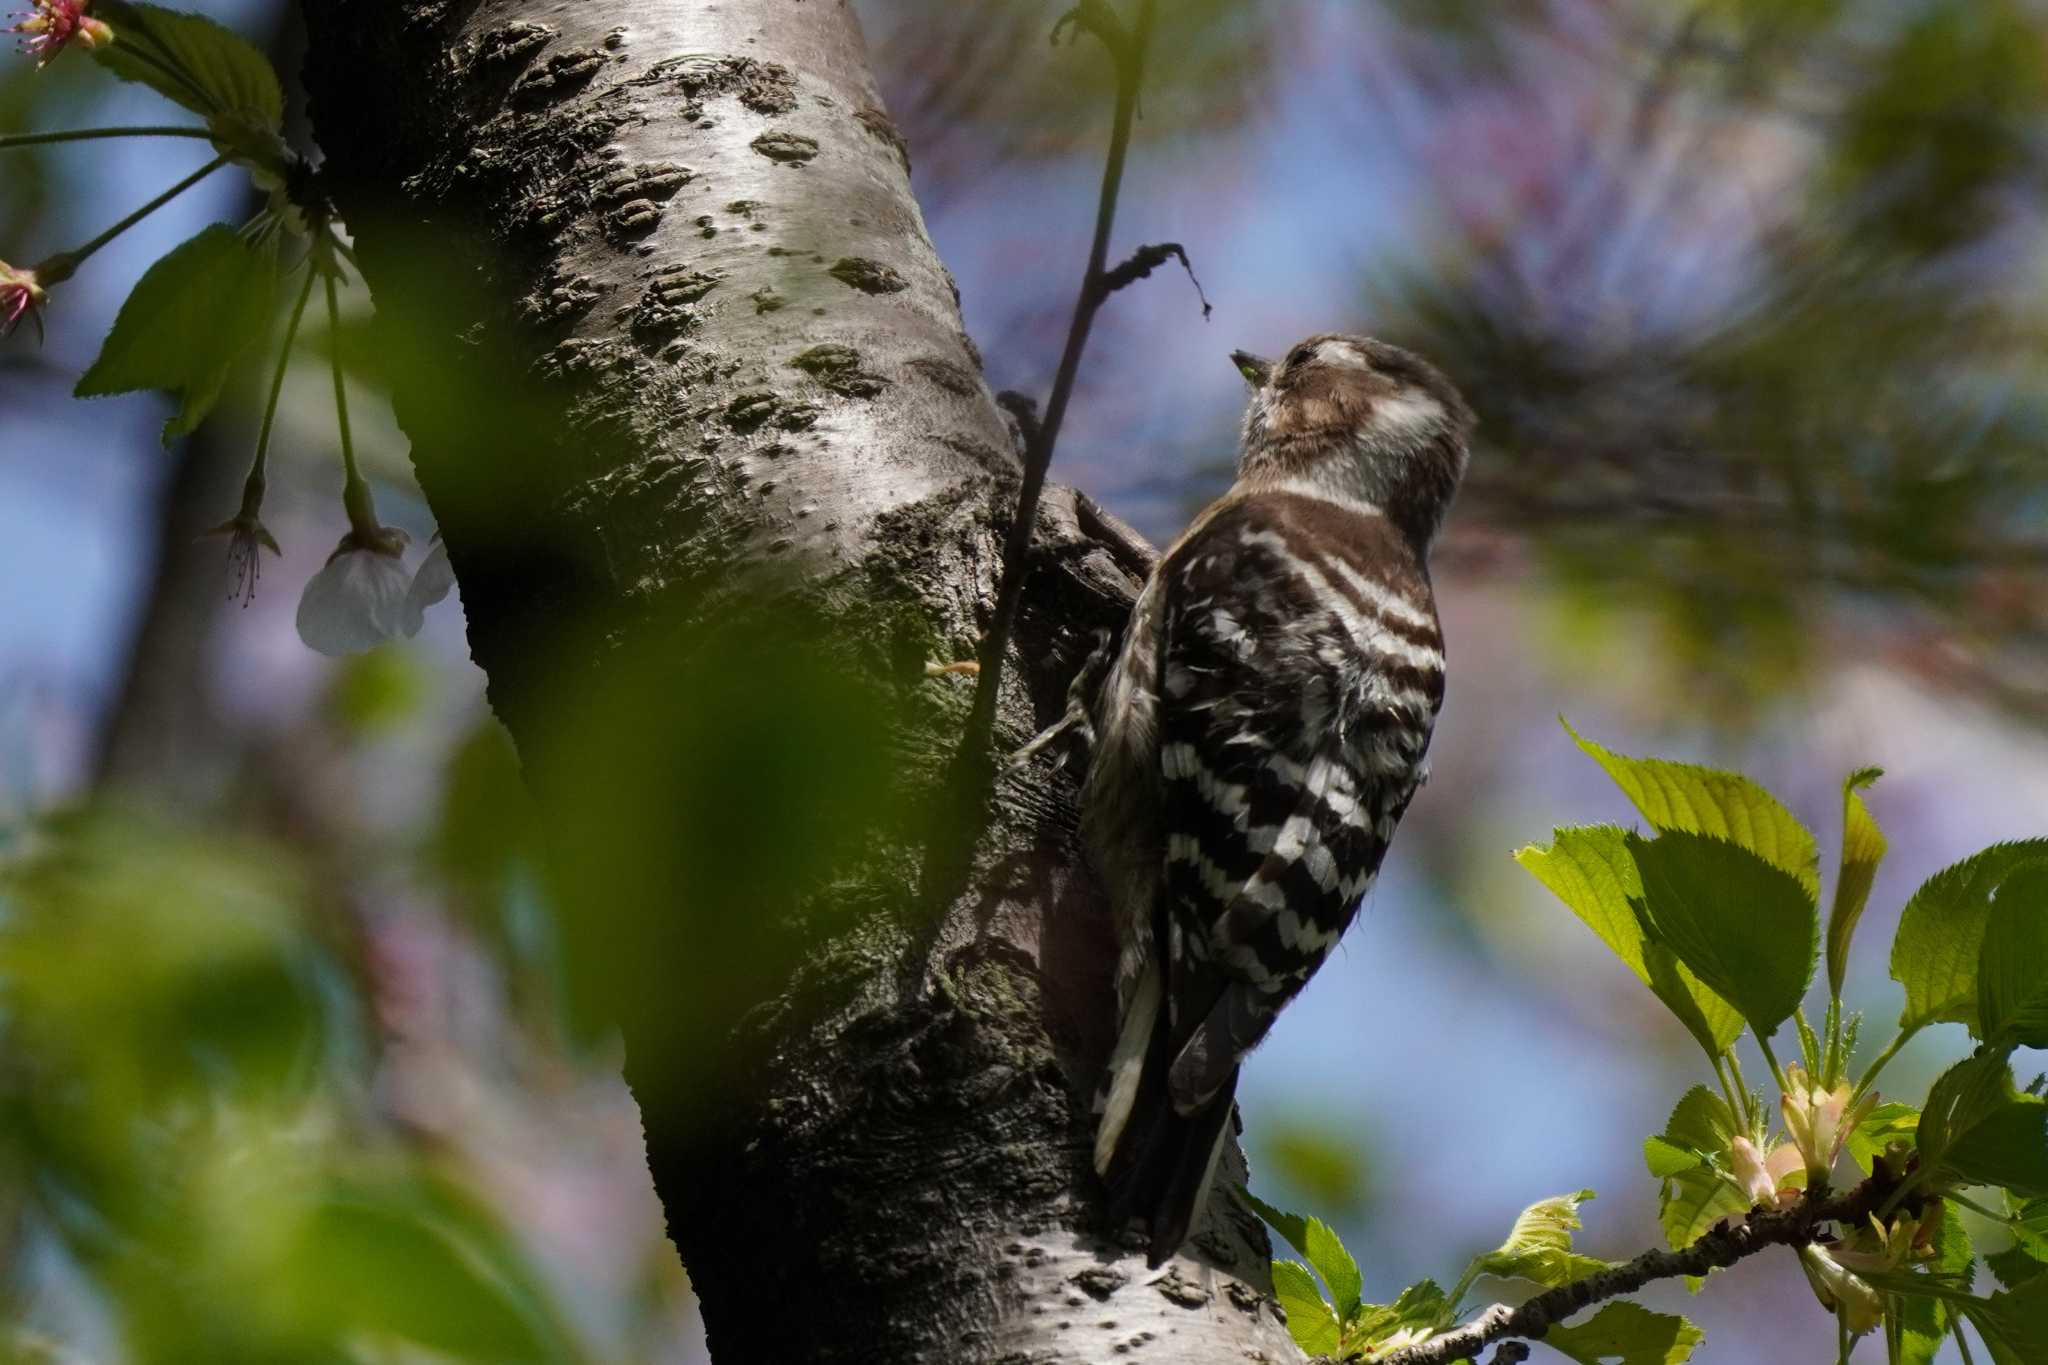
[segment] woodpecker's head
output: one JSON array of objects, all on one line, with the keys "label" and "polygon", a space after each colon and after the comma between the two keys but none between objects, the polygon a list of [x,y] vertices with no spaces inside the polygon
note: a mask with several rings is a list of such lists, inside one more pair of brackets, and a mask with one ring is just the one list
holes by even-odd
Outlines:
[{"label": "woodpecker's head", "polygon": [[1439,528],[1466,467],[1473,414],[1448,378],[1410,351],[1361,335],[1323,334],[1300,341],[1278,363],[1238,351],[1231,357],[1254,391],[1244,419],[1238,478],[1264,484],[1286,484],[1375,505],[1426,548]]}]

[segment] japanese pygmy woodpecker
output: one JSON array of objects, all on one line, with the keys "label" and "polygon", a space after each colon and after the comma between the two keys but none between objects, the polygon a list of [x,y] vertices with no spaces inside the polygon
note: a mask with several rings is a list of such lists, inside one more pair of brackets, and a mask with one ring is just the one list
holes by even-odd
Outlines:
[{"label": "japanese pygmy woodpecker", "polygon": [[1240,353],[1233,357],[1253,387],[1234,484],[1173,543],[1149,575],[1093,708],[1095,742],[1083,794],[1083,829],[1090,855],[1109,891],[1120,949],[1116,986],[1121,1025],[1101,1091],[1094,1163],[1109,1186],[1114,1217],[1146,1219],[1153,1265],[1175,1254],[1199,1215],[1220,1153],[1241,1062],[1340,939],[1372,884],[1397,824],[1425,775],[1424,755],[1445,690],[1444,655],[1426,559],[1467,464],[1472,414],[1448,379],[1415,354],[1367,337],[1327,334],[1301,341],[1277,364]]}]

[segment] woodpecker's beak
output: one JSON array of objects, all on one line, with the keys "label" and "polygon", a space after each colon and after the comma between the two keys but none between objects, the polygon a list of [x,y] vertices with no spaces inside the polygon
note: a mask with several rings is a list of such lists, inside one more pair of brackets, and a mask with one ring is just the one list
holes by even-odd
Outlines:
[{"label": "woodpecker's beak", "polygon": [[1270,360],[1240,350],[1231,352],[1231,359],[1239,372],[1253,388],[1263,387],[1269,379],[1273,366]]}]

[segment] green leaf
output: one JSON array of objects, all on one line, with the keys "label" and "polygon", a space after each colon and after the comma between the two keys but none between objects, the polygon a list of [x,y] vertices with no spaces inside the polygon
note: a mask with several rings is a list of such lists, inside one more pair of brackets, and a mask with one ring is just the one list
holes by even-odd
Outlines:
[{"label": "green leaf", "polygon": [[1812,834],[1768,791],[1741,774],[1667,760],[1622,756],[1578,735],[1567,722],[1565,727],[1582,750],[1598,762],[1659,833],[1678,832],[1711,836],[1737,845],[1791,876],[1817,906],[1819,887],[1817,842]]},{"label": "green leaf", "polygon": [[1714,836],[1671,831],[1652,840],[1631,833],[1627,844],[1643,880],[1645,912],[1654,932],[1706,986],[1734,1006],[1760,1037],[1768,1037],[1799,1005],[1816,963],[1819,927],[1815,905],[1794,877],[1748,850]]},{"label": "green leaf", "polygon": [[1308,1219],[1302,1215],[1288,1212],[1269,1204],[1245,1188],[1243,1192],[1245,1198],[1256,1213],[1279,1233],[1289,1246],[1304,1257],[1309,1256],[1307,1230]]},{"label": "green leaf", "polygon": [[1682,1365],[1705,1336],[1702,1330],[1681,1317],[1653,1312],[1630,1300],[1615,1300],[1581,1324],[1550,1326],[1542,1342],[1583,1365]]},{"label": "green leaf", "polygon": [[1551,848],[1526,847],[1516,853],[1516,860],[1566,904],[1659,997],[1711,1057],[1727,1049],[1741,1032],[1742,1020],[1734,1008],[1705,986],[1663,944],[1648,940],[1634,907],[1642,898],[1641,880],[1627,846],[1628,832],[1613,826],[1558,828]]},{"label": "green leaf", "polygon": [[503,1232],[468,1201],[441,1182],[408,1178],[393,1181],[344,1182],[329,1194],[304,1229],[291,1272],[292,1317],[351,1337],[363,1333],[399,1338],[456,1358],[517,1362],[557,1362],[576,1358],[541,1282]]},{"label": "green leaf", "polygon": [[93,397],[160,388],[182,396],[180,406],[162,430],[165,445],[196,428],[215,404],[235,360],[250,343],[264,333],[270,318],[277,273],[272,252],[247,245],[232,228],[216,223],[171,251],[145,273],[122,307],[97,359],[76,384],[75,397]]},{"label": "green leaf", "polygon": [[1690,1246],[1721,1218],[1748,1213],[1751,1204],[1729,1181],[1710,1169],[1700,1168],[1667,1178],[1660,1193],[1659,1221],[1671,1249],[1682,1250]]},{"label": "green leaf", "polygon": [[1305,1254],[1331,1294],[1331,1302],[1340,1320],[1349,1319],[1360,1305],[1362,1294],[1362,1276],[1355,1260],[1332,1229],[1318,1219],[1312,1218],[1307,1221]]},{"label": "green leaf", "polygon": [[1872,1173],[1874,1158],[1895,1141],[1904,1140],[1910,1143],[1915,1141],[1921,1112],[1909,1104],[1889,1102],[1874,1106],[1847,1138],[1847,1148],[1856,1164],[1866,1177]]},{"label": "green leaf", "polygon": [[1593,1190],[1583,1189],[1577,1192],[1540,1201],[1521,1212],[1505,1242],[1498,1248],[1475,1259],[1474,1270],[1494,1277],[1527,1279],[1549,1287],[1560,1286],[1607,1267],[1607,1262],[1571,1252],[1571,1232],[1583,1226],[1576,1212],[1581,1204],[1596,1197]]},{"label": "green leaf", "polygon": [[2016,1092],[2004,1054],[1993,1052],[1972,1057],[1952,1067],[1934,1082],[1917,1130],[1921,1178],[1940,1187],[1974,1184],[1998,1185],[2024,1196],[2048,1195],[2048,1101]]},{"label": "green leaf", "polygon": [[2048,1257],[2038,1255],[2024,1244],[2016,1241],[2013,1245],[1999,1252],[1987,1254],[1984,1258],[1986,1264],[2002,1286],[2013,1288],[2048,1273]]},{"label": "green leaf", "polygon": [[1983,1338],[1996,1365],[2038,1365],[2048,1358],[2048,1277],[2039,1277],[2007,1290],[1992,1294],[1987,1300],[1973,1300],[1962,1309]]},{"label": "green leaf", "polygon": [[1998,887],[1987,915],[1979,960],[1978,1007],[1982,1037],[1995,1046],[2048,1047],[2048,863],[2035,863],[2015,869]]},{"label": "green leaf", "polygon": [[1844,829],[1841,859],[1827,928],[1827,955],[1831,998],[1839,1000],[1845,978],[1848,954],[1855,927],[1866,905],[1874,876],[1887,847],[1885,838],[1858,793],[1883,774],[1880,768],[1866,767],[1851,774],[1843,785]]},{"label": "green leaf", "polygon": [[[1900,1365],[1930,1365],[1951,1325],[1954,1309],[1949,1301],[1938,1295],[1901,1295],[1895,1313],[1901,1337]],[[1943,1203],[1941,1220],[1932,1237],[1932,1256],[1909,1278],[1969,1286],[1973,1262],[1971,1242],[1957,1207],[1952,1203]]]},{"label": "green leaf", "polygon": [[1403,1328],[1414,1328],[1434,1332],[1445,1330],[1453,1324],[1456,1314],[1443,1289],[1432,1280],[1425,1279],[1404,1289],[1393,1304],[1362,1304],[1357,1315],[1344,1326],[1339,1354],[1343,1357],[1361,1354]]},{"label": "green leaf", "polygon": [[276,133],[282,129],[284,104],[280,83],[269,59],[252,44],[210,19],[197,14],[120,0],[98,0],[94,13],[114,27],[115,41],[92,50],[94,58],[120,79],[140,83],[212,121]]},{"label": "green leaf", "polygon": [[1900,1021],[1901,1029],[1914,1030],[1935,1022],[1961,1022],[1980,1038],[1978,966],[1992,895],[2008,876],[2030,862],[2048,861],[2048,838],[1994,845],[1933,875],[1915,892],[1902,913],[1891,955],[1891,976],[1906,989],[1906,1005]]},{"label": "green leaf", "polygon": [[1335,1354],[1340,1342],[1339,1323],[1330,1305],[1322,1298],[1313,1276],[1305,1265],[1290,1261],[1274,1261],[1272,1268],[1275,1296],[1286,1317],[1289,1333],[1300,1347],[1311,1356]]},{"label": "green leaf", "polygon": [[2007,1226],[2019,1243],[2040,1259],[2048,1260],[2048,1199],[2035,1199],[2027,1202],[2011,1214]]},{"label": "green leaf", "polygon": [[1726,1151],[1737,1127],[1725,1101],[1704,1086],[1697,1085],[1688,1090],[1675,1107],[1662,1134],[1644,1141],[1645,1162],[1653,1176],[1664,1178],[1711,1164],[1717,1155]]}]

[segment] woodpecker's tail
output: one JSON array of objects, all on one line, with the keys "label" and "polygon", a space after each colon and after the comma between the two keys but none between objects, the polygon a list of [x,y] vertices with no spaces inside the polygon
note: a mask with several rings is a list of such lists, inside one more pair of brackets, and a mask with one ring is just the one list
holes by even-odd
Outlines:
[{"label": "woodpecker's tail", "polygon": [[1184,1242],[1205,1206],[1233,1102],[1238,1068],[1232,1066],[1220,1085],[1189,1113],[1181,1114],[1173,1103],[1168,1082],[1175,1053],[1158,961],[1148,962],[1130,998],[1120,1034],[1105,1077],[1094,1163],[1109,1189],[1109,1216],[1120,1227],[1134,1217],[1146,1218],[1149,1232],[1148,1263],[1156,1267],[1172,1256]]}]

